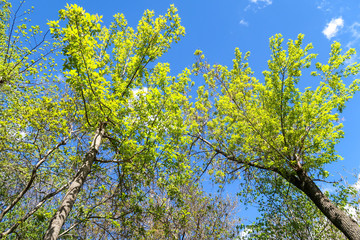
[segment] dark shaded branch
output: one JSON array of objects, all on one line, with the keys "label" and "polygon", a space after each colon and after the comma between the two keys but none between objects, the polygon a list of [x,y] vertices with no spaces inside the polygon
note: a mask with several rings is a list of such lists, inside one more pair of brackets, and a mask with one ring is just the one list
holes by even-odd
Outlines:
[{"label": "dark shaded branch", "polygon": [[24,222],[38,210],[47,200],[53,197],[65,189],[69,185],[64,185],[64,186],[57,190],[53,192],[48,194],[44,197],[42,199],[34,208],[23,217],[19,220],[18,219],[14,225],[4,232],[0,234],[0,239],[14,232],[19,225]]},{"label": "dark shaded branch", "polygon": [[8,207],[3,210],[0,215],[0,222],[1,222],[3,218],[19,201],[31,187],[34,180],[35,180],[37,171],[40,166],[41,166],[43,162],[45,162],[50,155],[61,146],[66,144],[68,138],[66,138],[59,143],[53,148],[47,152],[43,158],[39,161],[38,162],[33,169],[32,172],[30,179],[25,187],[11,203]]}]

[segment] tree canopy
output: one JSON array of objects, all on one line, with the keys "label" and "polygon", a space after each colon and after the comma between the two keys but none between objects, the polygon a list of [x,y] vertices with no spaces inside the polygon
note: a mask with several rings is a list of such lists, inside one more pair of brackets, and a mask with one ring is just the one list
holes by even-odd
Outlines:
[{"label": "tree canopy", "polygon": [[358,223],[332,203],[315,182],[317,178],[323,180],[329,175],[324,169],[324,165],[340,159],[335,150],[335,145],[343,137],[342,124],[339,120],[339,115],[346,103],[359,89],[359,79],[355,79],[346,84],[342,80],[358,74],[360,65],[356,63],[345,66],[345,62],[356,52],[353,48],[342,54],[341,45],[336,42],[332,45],[329,59],[326,64],[316,63],[314,71],[309,72],[311,76],[319,78],[319,84],[300,90],[299,83],[306,69],[310,68],[316,55],[308,52],[312,49],[312,44],[302,47],[303,35],[300,34],[296,40],[288,40],[287,49],[283,49],[283,37],[279,34],[270,39],[271,58],[268,62],[268,70],[263,72],[264,83],[255,78],[247,62],[250,53],[243,54],[236,48],[232,69],[219,65],[209,66],[200,50],[195,53],[200,58],[193,68],[196,74],[202,73],[207,84],[198,90],[197,114],[195,118],[199,122],[195,125],[193,136],[199,139],[200,147],[208,150],[205,159],[210,159],[215,167],[215,177],[220,181],[235,179],[244,174],[247,178],[247,186],[251,188],[252,181],[265,183],[274,180],[274,175],[266,173],[270,172],[281,177],[306,195],[334,225],[342,231],[349,239],[358,239],[360,235]]},{"label": "tree canopy", "polygon": [[[211,66],[199,49],[195,53],[198,59],[191,69],[185,69],[175,77],[170,74],[170,64],[161,61],[161,57],[186,34],[175,6],[171,5],[165,14],[156,17],[154,11],[146,10],[136,28],[129,26],[123,14],[116,14],[108,27],[103,24],[101,15],[87,13],[81,6],[72,4],[59,11],[58,20],[48,21],[49,31],[43,33],[38,26],[31,26],[24,18],[20,25],[22,1],[18,10],[13,8],[7,0],[1,0],[0,23],[0,182],[0,238],[11,239],[241,239],[240,228],[248,232],[248,237],[259,239],[360,239],[360,229],[356,216],[350,214],[349,209],[358,210],[357,191],[350,187],[335,183],[337,192],[330,195],[322,191],[317,183],[328,179],[327,165],[342,158],[334,149],[344,134],[339,116],[346,104],[359,89],[360,80],[355,77],[359,72],[360,64],[347,61],[355,54],[354,48],[343,53],[339,42],[332,43],[329,62],[312,64],[318,55],[311,53],[312,45],[303,46],[303,35],[288,41],[285,48],[280,33],[270,38],[271,55],[263,80],[255,78],[247,60],[251,54],[243,54],[236,48],[232,69],[218,64]],[[237,211],[237,201],[258,204],[261,215],[255,223],[246,226],[242,225]],[[243,187],[236,198],[223,195],[222,185],[236,181]],[[209,193],[201,181],[208,176],[216,183],[220,184],[218,193]],[[306,77],[315,79],[310,87],[301,85],[301,80]],[[202,78],[195,94],[194,79]]]}]

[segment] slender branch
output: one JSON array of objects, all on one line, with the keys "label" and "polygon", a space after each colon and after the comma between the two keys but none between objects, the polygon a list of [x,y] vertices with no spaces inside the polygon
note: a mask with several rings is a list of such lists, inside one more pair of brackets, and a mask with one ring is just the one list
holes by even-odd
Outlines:
[{"label": "slender branch", "polygon": [[34,180],[35,180],[37,171],[40,166],[41,166],[43,162],[45,162],[50,155],[61,146],[66,144],[66,143],[68,140],[68,138],[66,138],[59,143],[45,154],[45,156],[39,161],[37,163],[34,167],[32,171],[32,173],[30,179],[25,187],[11,203],[8,207],[3,210],[0,215],[0,222],[2,221],[4,217],[19,201],[31,187]]},{"label": "slender branch", "polygon": [[139,64],[133,74],[129,81],[129,82],[123,92],[121,96],[124,97],[125,94],[127,89],[129,88],[136,76],[141,66],[141,69],[145,68],[148,63],[154,59],[150,58],[145,63],[143,66],[142,63],[144,61],[147,54],[148,50],[150,47],[153,40],[154,38],[155,40],[155,35],[157,38],[158,33],[154,34],[148,43],[147,48],[146,46],[145,52],[141,59]]},{"label": "slender branch", "polygon": [[332,183],[337,183],[341,182],[341,180],[335,181],[327,181],[323,179],[311,179],[314,181],[318,181],[328,183],[334,184]]},{"label": "slender branch", "polygon": [[282,158],[286,159],[291,160],[289,159],[288,159],[286,155],[285,157],[282,152],[281,152],[267,140],[256,127],[254,123],[250,120],[245,111],[245,110],[240,107],[237,101],[236,102],[234,98],[232,95],[226,85],[221,79],[220,77],[216,76],[216,77],[224,88],[228,95],[230,99],[235,105],[238,110],[244,113],[243,114],[250,126],[261,138],[264,141],[268,144],[268,146],[278,153]]},{"label": "slender branch", "polygon": [[58,238],[59,236],[59,238],[63,236],[69,232],[73,229],[82,222],[78,222],[74,224],[66,230],[60,234],[59,234]]},{"label": "slender branch", "polygon": [[16,11],[15,11],[13,20],[11,26],[9,33],[7,44],[7,50],[5,55],[4,62],[3,61],[4,65],[8,59],[9,49],[10,51],[10,45],[11,45],[10,43],[15,24],[16,23],[17,15],[21,7],[25,1],[23,0],[20,3],[20,4]]},{"label": "slender branch", "polygon": [[23,217],[19,220],[17,220],[15,224],[12,225],[9,229],[4,232],[0,234],[0,239],[14,232],[19,225],[24,222],[38,210],[47,200],[53,197],[68,187],[68,184],[66,184],[59,189],[53,192],[48,194],[44,197],[42,199],[34,208]]},{"label": "slender branch", "polygon": [[211,163],[212,165],[212,163],[215,158],[219,153],[216,152],[210,159],[207,163],[205,168],[199,176],[197,180],[195,181],[199,181],[200,179],[207,170],[210,165]]}]

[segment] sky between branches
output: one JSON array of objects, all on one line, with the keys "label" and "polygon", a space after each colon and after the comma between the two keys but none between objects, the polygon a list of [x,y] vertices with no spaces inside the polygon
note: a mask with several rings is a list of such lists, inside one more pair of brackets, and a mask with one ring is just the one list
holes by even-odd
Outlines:
[{"label": "sky between branches", "polygon": [[[103,20],[106,26],[112,21],[112,16],[119,12],[124,14],[130,25],[134,27],[145,9],[154,10],[156,15],[165,13],[170,4],[175,4],[186,30],[186,36],[167,53],[161,61],[169,62],[174,76],[186,67],[190,67],[195,60],[193,54],[196,49],[201,49],[205,54],[209,62],[222,64],[231,66],[235,47],[239,47],[242,52],[251,51],[251,56],[249,62],[257,78],[263,81],[262,71],[267,69],[267,61],[270,55],[268,39],[277,33],[281,33],[285,39],[295,39],[299,33],[305,34],[305,43],[313,42],[314,48],[313,52],[320,54],[316,60],[326,62],[332,41],[339,41],[345,50],[351,47],[357,49],[359,53],[355,57],[356,61],[360,60],[360,2],[356,0],[308,0],[300,1],[278,0],[198,0],[194,1],[186,0],[160,0],[156,1],[140,0],[127,1],[105,0],[100,1],[90,0],[60,0],[56,1],[38,0],[26,2],[26,7],[35,6],[34,13],[30,16],[33,24],[40,24],[45,30],[47,21],[57,19],[57,12],[67,4],[75,3],[81,6],[89,13],[103,15]],[[360,148],[360,96],[356,95],[354,99],[349,102],[341,117],[344,124],[345,137],[337,147],[340,154],[344,157],[344,161],[337,162],[327,167],[335,180],[343,176],[349,176],[350,183],[354,183],[357,179],[351,178],[353,170],[360,170],[359,152]],[[309,76],[304,76],[302,84],[306,87],[314,84]],[[201,79],[196,79],[195,87],[201,84]],[[12,1],[16,8],[18,1]],[[356,185],[360,187],[360,182]]]}]

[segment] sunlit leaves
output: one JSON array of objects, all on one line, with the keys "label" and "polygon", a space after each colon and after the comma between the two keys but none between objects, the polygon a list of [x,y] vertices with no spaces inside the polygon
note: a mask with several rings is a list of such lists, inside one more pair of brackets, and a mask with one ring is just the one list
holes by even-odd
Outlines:
[{"label": "sunlit leaves", "polygon": [[[195,72],[205,72],[204,77],[214,98],[213,106],[216,110],[213,118],[209,119],[207,125],[210,131],[209,136],[218,147],[226,146],[227,152],[235,155],[244,161],[259,164],[264,167],[275,167],[291,172],[296,170],[299,166],[309,172],[325,176],[322,167],[326,164],[340,159],[334,149],[335,144],[343,137],[342,126],[339,122],[337,110],[341,111],[347,102],[358,89],[359,80],[353,80],[349,83],[344,83],[342,79],[358,73],[360,67],[357,63],[343,67],[345,62],[356,52],[352,49],[342,55],[340,45],[336,41],[332,46],[328,65],[316,64],[316,69],[321,72],[311,74],[320,76],[318,84],[313,80],[314,85],[303,90],[299,86],[300,78],[311,77],[304,75],[317,55],[308,52],[312,49],[311,43],[302,48],[303,36],[300,34],[296,40],[289,40],[286,50],[283,46],[283,39],[281,35],[276,35],[270,39],[271,58],[268,62],[268,70],[263,72],[264,83],[255,79],[246,61],[248,54],[243,58],[239,50],[235,50],[234,68],[230,70],[223,66],[217,65],[210,69],[198,50],[195,54],[201,56],[194,67]],[[204,115],[207,111],[199,106],[208,104],[210,98],[203,94],[199,94],[198,109]]]},{"label": "sunlit leaves", "polygon": [[[8,38],[5,28],[9,28],[9,5],[4,0],[1,15],[4,28],[0,39],[3,43],[0,59],[4,64],[0,65],[1,121],[0,159],[11,159],[1,168],[12,174],[10,180],[1,175],[6,187],[0,189],[4,194],[1,202],[5,207],[22,188],[20,183],[29,181],[33,167],[53,145],[64,139],[70,140],[40,164],[35,181],[36,188],[30,186],[29,195],[25,195],[18,207],[5,222],[1,229],[7,228],[35,206],[41,197],[72,179],[81,164],[89,145],[90,137],[100,122],[108,122],[105,139],[91,173],[65,226],[79,224],[78,229],[90,227],[96,236],[96,224],[86,223],[92,215],[100,217],[99,223],[110,223],[109,231],[115,231],[120,236],[130,236],[141,233],[129,230],[136,227],[144,235],[142,216],[153,206],[146,203],[150,197],[147,193],[151,186],[158,185],[171,201],[182,202],[179,187],[187,183],[192,174],[185,151],[185,147],[189,140],[184,113],[189,106],[188,99],[190,72],[186,69],[176,77],[170,76],[169,64],[156,62],[151,65],[169,49],[172,43],[178,42],[185,32],[175,7],[171,6],[165,15],[156,17],[153,11],[146,11],[136,28],[130,27],[122,14],[116,14],[110,26],[104,26],[99,15],[87,13],[81,6],[69,5],[59,11],[59,19],[48,23],[54,42],[50,54],[59,48],[64,56],[61,69],[37,48],[29,48],[20,41],[29,41],[42,31],[36,26],[29,26],[24,22],[17,26],[13,40],[7,49]],[[57,206],[59,198],[54,198],[36,213],[33,220],[45,225]],[[33,228],[31,224],[23,224],[20,231]],[[51,75],[58,69],[57,76]]]},{"label": "sunlit leaves", "polygon": [[[101,205],[85,214],[96,212],[104,214],[107,209],[123,209],[106,213],[106,219],[117,218],[119,222],[113,226],[119,234],[133,234],[128,231],[138,225],[142,235],[145,231],[142,226],[141,217],[150,207],[145,202],[149,197],[146,192],[155,184],[165,191],[168,198],[173,201],[181,201],[178,189],[191,175],[186,156],[179,151],[184,149],[189,139],[186,135],[187,127],[183,113],[189,106],[187,94],[189,90],[190,73],[187,69],[176,77],[169,76],[170,69],[169,64],[156,62],[150,67],[150,63],[155,61],[167,51],[172,43],[177,42],[184,33],[175,7],[171,6],[165,15],[156,17],[152,11],[146,10],[136,29],[130,27],[122,14],[116,14],[110,27],[102,26],[101,17],[89,14],[77,5],[67,5],[66,9],[59,11],[59,21],[50,21],[49,25],[53,35],[62,47],[65,60],[63,67],[65,80],[74,95],[73,100],[76,106],[76,118],[82,131],[89,135],[100,122],[107,122],[105,141],[99,152],[103,164],[96,165],[93,174],[98,177],[99,172],[106,176],[100,189],[95,185],[90,185],[91,192],[98,192],[89,201],[100,198],[102,192],[118,200]],[[83,202],[78,205],[86,210]],[[161,213],[164,209],[158,209]]]}]

